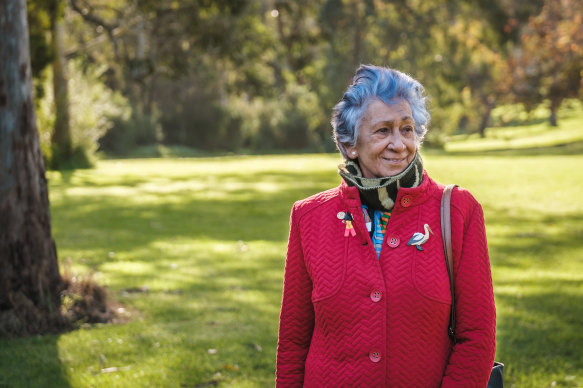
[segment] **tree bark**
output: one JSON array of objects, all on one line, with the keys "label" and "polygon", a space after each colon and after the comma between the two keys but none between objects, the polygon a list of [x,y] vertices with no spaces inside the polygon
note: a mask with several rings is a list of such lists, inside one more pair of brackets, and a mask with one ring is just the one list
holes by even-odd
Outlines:
[{"label": "tree bark", "polygon": [[551,126],[556,126],[558,125],[557,118],[557,113],[560,106],[562,102],[562,99],[558,98],[551,98],[550,101],[550,111],[549,122]]},{"label": "tree bark", "polygon": [[487,101],[485,105],[485,110],[482,115],[478,129],[478,131],[480,135],[480,137],[484,138],[486,136],[485,132],[487,127],[488,126],[491,115],[491,113],[495,105],[493,102]]},{"label": "tree bark", "polygon": [[26,7],[26,0],[2,0],[0,4],[0,269],[0,335],[23,335],[51,331],[63,323],[60,314],[60,295],[62,281],[59,271],[55,244],[52,238],[47,183],[44,164],[39,143],[33,100]]}]

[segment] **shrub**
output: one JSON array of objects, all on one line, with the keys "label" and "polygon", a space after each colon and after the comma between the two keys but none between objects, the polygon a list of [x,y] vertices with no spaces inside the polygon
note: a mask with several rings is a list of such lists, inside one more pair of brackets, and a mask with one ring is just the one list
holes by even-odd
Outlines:
[{"label": "shrub", "polygon": [[[127,101],[119,92],[115,92],[108,88],[100,79],[106,68],[91,66],[83,66],[80,61],[73,60],[68,62],[69,90],[69,106],[72,153],[66,162],[60,165],[64,168],[88,167],[92,165],[99,145],[99,141],[113,126],[116,121],[128,120],[130,109]],[[52,77],[50,73],[46,78],[44,88],[46,92],[42,98],[37,101],[37,115],[40,141],[42,150],[48,165],[52,165],[51,160],[60,158],[58,147],[51,146],[51,136],[55,120]]]}]

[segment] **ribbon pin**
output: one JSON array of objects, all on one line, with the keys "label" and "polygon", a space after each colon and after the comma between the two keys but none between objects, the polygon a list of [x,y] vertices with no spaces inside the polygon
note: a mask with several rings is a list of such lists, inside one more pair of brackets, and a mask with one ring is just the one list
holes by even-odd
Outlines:
[{"label": "ribbon pin", "polygon": [[416,247],[419,251],[423,251],[423,248],[420,246],[429,240],[429,234],[433,234],[433,233],[428,224],[424,224],[424,226],[425,234],[418,232],[414,233],[410,240],[408,241],[407,245],[412,245]]},{"label": "ribbon pin", "polygon": [[353,219],[352,218],[350,214],[347,211],[344,217],[344,221],[346,225],[346,227],[344,235],[346,238],[349,234],[355,237],[356,233],[352,224]]}]

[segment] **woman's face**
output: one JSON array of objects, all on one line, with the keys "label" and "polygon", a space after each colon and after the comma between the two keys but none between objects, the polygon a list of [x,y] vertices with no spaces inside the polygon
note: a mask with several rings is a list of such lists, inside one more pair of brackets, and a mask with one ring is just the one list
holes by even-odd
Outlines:
[{"label": "woman's face", "polygon": [[410,105],[406,100],[401,100],[389,105],[375,98],[369,105],[361,121],[359,135],[355,146],[345,146],[350,159],[358,159],[364,178],[376,178],[396,175],[404,171],[413,159],[417,148],[415,140],[414,122]]}]

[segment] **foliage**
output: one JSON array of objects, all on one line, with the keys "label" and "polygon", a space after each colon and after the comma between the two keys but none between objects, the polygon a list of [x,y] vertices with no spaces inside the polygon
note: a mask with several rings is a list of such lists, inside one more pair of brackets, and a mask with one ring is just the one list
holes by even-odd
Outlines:
[{"label": "foliage", "polygon": [[539,14],[531,18],[524,28],[520,46],[511,60],[515,82],[515,91],[518,101],[523,103],[528,110],[545,100],[550,102],[550,119],[551,125],[556,125],[556,113],[564,99],[570,97],[578,97],[583,98],[583,3],[576,0],[564,0],[558,1],[546,0],[544,6]]},{"label": "foliage", "polygon": [[117,117],[113,119],[112,129],[106,133],[99,141],[99,150],[107,150],[110,154],[120,156],[128,155],[134,148],[147,144],[151,145],[155,145],[159,137],[160,129],[159,119],[154,111],[148,116],[141,115],[141,116],[136,115],[132,110],[129,117],[125,116]]},{"label": "foliage", "polygon": [[48,6],[47,2],[39,0],[29,0],[27,3],[27,11],[29,31],[29,39],[32,74],[35,81],[35,96],[37,100],[44,97],[45,91],[43,87],[46,75],[45,69],[52,61],[53,55],[48,38],[48,31],[50,31],[50,19]]},{"label": "foliage", "polygon": [[[103,67],[91,66],[85,66],[79,61],[69,61],[68,65],[70,105],[70,114],[73,149],[73,157],[70,166],[87,167],[93,164],[99,141],[113,126],[115,120],[127,120],[130,113],[130,109],[126,100],[119,92],[115,92],[108,88],[102,83]],[[54,109],[52,77],[49,72],[46,82],[43,87],[47,92],[43,99],[37,99],[37,111],[39,134],[42,148],[46,158],[50,161],[53,156],[51,152],[51,137],[54,121]]]},{"label": "foliage", "polygon": [[[549,7],[568,9],[577,1],[513,0],[445,0],[415,1],[339,0],[295,1],[265,0],[260,2],[187,0],[179,2],[171,0],[155,1],[71,0],[65,14],[68,57],[104,67],[101,82],[125,97],[131,110],[130,119],[115,121],[113,129],[100,143],[101,150],[119,155],[129,154],[132,148],[156,144],[190,146],[205,150],[251,150],[263,152],[268,149],[331,149],[329,116],[360,62],[391,66],[411,74],[424,84],[432,100],[433,128],[426,145],[441,145],[451,133],[485,133],[492,109],[511,101],[513,96],[533,108],[545,99],[552,101],[547,73],[560,66],[559,74],[568,74],[569,85],[554,83],[562,93],[572,97],[575,92],[566,90],[579,84],[581,64],[562,51],[560,59],[552,50],[553,42],[574,42],[564,47],[579,47],[580,12],[572,12],[561,19]],[[538,53],[540,33],[557,22],[561,27],[552,30]],[[40,21],[43,16],[42,6],[34,0],[32,10]],[[311,106],[294,106],[307,100]]]},{"label": "foliage", "polygon": [[260,150],[277,149],[305,149],[320,150],[325,143],[330,149],[333,144],[327,144],[326,139],[321,138],[321,134],[325,132],[328,124],[326,116],[322,114],[318,97],[314,92],[309,91],[307,87],[291,84],[280,96],[278,100],[270,100],[257,97],[249,101],[244,99],[235,99],[231,105],[231,115],[237,118],[241,125],[243,141],[243,145],[252,149]]},{"label": "foliage", "polygon": [[509,43],[515,43],[520,41],[520,28],[526,24],[531,16],[539,13],[545,1],[546,0],[468,0],[464,2],[473,8],[477,13],[481,14],[490,27],[490,33],[497,42],[496,46],[505,46]]},{"label": "foliage", "polygon": [[71,102],[70,106],[72,113],[71,127],[73,128],[73,143],[85,149],[90,154],[94,154],[97,149],[98,140],[113,126],[113,118],[127,118],[130,114],[126,99],[118,92],[113,92],[100,82],[104,68],[87,67],[81,70],[76,62],[71,62],[69,67],[71,94]]}]

